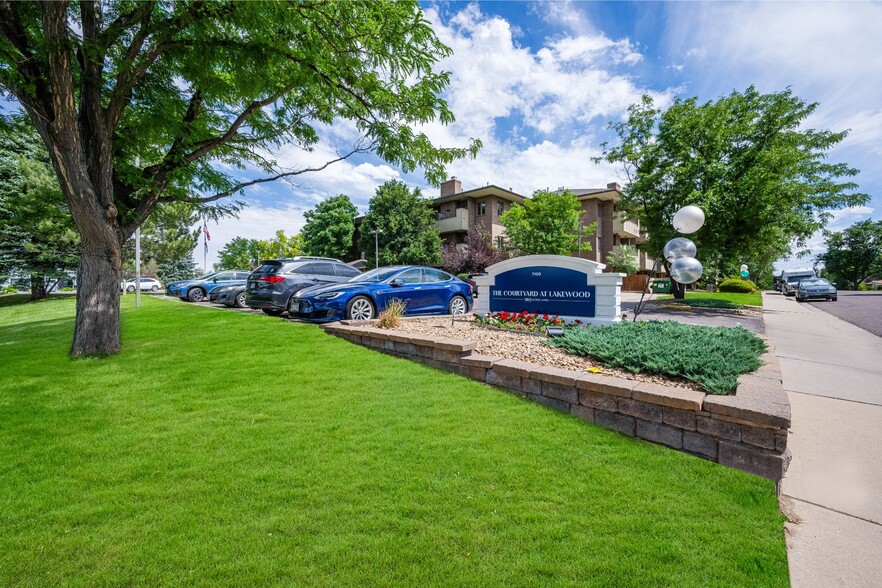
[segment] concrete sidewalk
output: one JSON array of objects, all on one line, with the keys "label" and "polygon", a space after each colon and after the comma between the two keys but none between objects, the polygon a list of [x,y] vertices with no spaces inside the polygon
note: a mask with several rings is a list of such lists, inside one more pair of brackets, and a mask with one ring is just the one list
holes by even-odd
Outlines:
[{"label": "concrete sidewalk", "polygon": [[794,458],[781,485],[781,504],[791,521],[786,527],[791,583],[795,587],[858,586],[882,586],[882,458],[879,454],[882,447],[882,339],[816,308],[810,303],[800,304],[777,293],[764,293],[764,314],[766,334],[775,345],[792,411],[792,427],[788,442]]}]

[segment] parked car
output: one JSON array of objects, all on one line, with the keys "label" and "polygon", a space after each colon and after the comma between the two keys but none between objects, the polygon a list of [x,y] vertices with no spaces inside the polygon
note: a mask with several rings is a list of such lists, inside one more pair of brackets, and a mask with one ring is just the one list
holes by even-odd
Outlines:
[{"label": "parked car", "polygon": [[248,307],[261,310],[265,313],[274,316],[278,316],[288,309],[291,299],[297,291],[311,286],[341,283],[362,274],[358,270],[339,260],[330,258],[301,256],[301,257],[263,260],[260,266],[248,276],[245,298],[245,303]]},{"label": "parked car", "polygon": [[[140,291],[146,291],[157,292],[161,289],[163,289],[163,285],[159,280],[152,278],[146,278],[142,277],[140,280]],[[138,282],[136,278],[125,281],[123,287],[127,293],[135,292]]]},{"label": "parked car", "polygon": [[800,280],[796,294],[796,301],[801,302],[813,299],[823,299],[837,301],[837,288],[826,279],[822,278],[809,278]]},{"label": "parked car", "polygon": [[242,308],[246,307],[245,300],[246,283],[237,285],[227,286],[213,290],[211,294],[216,296],[215,303],[224,305],[228,307],[233,307]]},{"label": "parked car", "polygon": [[487,275],[486,272],[476,272],[468,274],[468,282],[472,288],[472,292],[474,297],[478,297],[479,292],[477,291],[479,290],[476,282],[474,278],[478,276],[483,276]]},{"label": "parked car", "polygon": [[804,270],[786,270],[782,273],[781,280],[781,292],[786,296],[792,296],[796,294],[799,282],[802,280],[817,277],[812,269],[806,269]]},{"label": "parked car", "polygon": [[473,301],[471,285],[448,273],[437,269],[421,266],[393,266],[375,269],[345,283],[309,288],[298,292],[291,303],[288,316],[320,322],[326,322],[344,319],[365,320],[376,318],[394,298],[404,302],[406,315],[449,314],[466,314],[471,308]]},{"label": "parked car", "polygon": [[208,294],[208,301],[214,303],[222,303],[218,300],[229,288],[236,288],[240,287],[244,290],[248,278],[244,279],[239,279],[231,281],[225,285],[216,287],[210,290]]},{"label": "parked car", "polygon": [[177,296],[184,300],[192,302],[200,302],[206,299],[209,292],[218,287],[229,285],[237,281],[240,282],[247,279],[249,272],[242,270],[225,270],[227,271],[214,272],[192,280],[185,280],[173,282],[166,286],[166,293],[171,296]]}]

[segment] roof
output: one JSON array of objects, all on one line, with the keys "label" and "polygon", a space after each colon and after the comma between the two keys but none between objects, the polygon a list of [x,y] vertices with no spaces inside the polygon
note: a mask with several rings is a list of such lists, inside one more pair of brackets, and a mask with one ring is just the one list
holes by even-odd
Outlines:
[{"label": "roof", "polygon": [[[605,200],[612,200],[617,201],[621,199],[621,193],[619,190],[607,188],[580,188],[576,189],[570,188],[564,189],[575,195],[578,200],[594,199]],[[564,190],[557,190],[558,193]]]},{"label": "roof", "polygon": [[526,198],[510,190],[502,188],[496,185],[488,184],[488,185],[473,189],[460,192],[447,196],[435,198],[430,201],[433,204],[440,204],[470,198],[481,198],[491,196],[499,197],[522,205]]}]

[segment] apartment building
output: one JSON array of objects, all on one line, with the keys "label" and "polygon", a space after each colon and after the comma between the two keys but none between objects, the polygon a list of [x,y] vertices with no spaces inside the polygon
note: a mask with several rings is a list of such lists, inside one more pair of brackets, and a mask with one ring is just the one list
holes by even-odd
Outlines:
[{"label": "apartment building", "polygon": [[[440,196],[429,203],[437,215],[436,227],[444,243],[462,244],[469,230],[475,228],[491,236],[493,244],[499,246],[505,230],[499,220],[501,215],[514,204],[523,204],[527,198],[508,189],[489,184],[479,188],[463,191],[461,182],[456,176],[441,184]],[[606,188],[571,189],[581,204],[582,211],[581,223],[586,226],[596,222],[598,226],[593,234],[582,236],[591,246],[591,251],[573,252],[574,256],[604,263],[609,252],[623,245],[635,245],[643,240],[638,222],[625,220],[615,209],[615,203],[622,198],[621,187],[616,183],[609,183]],[[651,259],[647,264],[646,253],[640,252],[637,257],[641,271],[651,270]]]},{"label": "apartment building", "polygon": [[514,204],[523,204],[527,198],[512,191],[490,184],[479,188],[462,191],[461,181],[455,176],[440,185],[440,197],[431,201],[430,205],[437,213],[436,227],[444,244],[452,243],[458,245],[462,245],[469,230],[475,228],[491,237],[493,244],[498,246],[505,230],[499,220],[502,214]]},{"label": "apartment building", "polygon": [[[582,213],[580,223],[586,226],[596,222],[596,228],[594,234],[583,237],[592,246],[590,251],[574,251],[571,255],[605,264],[608,254],[623,245],[636,246],[646,239],[640,228],[639,222],[625,219],[623,213],[616,210],[616,203],[622,199],[621,186],[617,183],[610,183],[604,188],[568,189],[580,202]],[[648,259],[645,252],[639,251],[637,257],[638,265],[641,272],[652,269],[652,260]]]}]

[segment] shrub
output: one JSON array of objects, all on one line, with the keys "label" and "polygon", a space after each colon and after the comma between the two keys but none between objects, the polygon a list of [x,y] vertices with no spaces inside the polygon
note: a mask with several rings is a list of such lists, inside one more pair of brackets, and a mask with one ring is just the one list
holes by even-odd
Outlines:
[{"label": "shrub", "polygon": [[644,322],[625,322],[607,326],[571,329],[566,331],[562,337],[549,340],[548,345],[562,348],[571,354],[592,357],[610,366],[623,368],[634,373],[651,373],[684,378],[698,384],[711,394],[726,395],[736,388],[738,375],[757,369],[761,364],[759,357],[766,349],[765,343],[754,334],[741,327],[709,327],[685,324],[674,321],[648,321]]},{"label": "shrub", "polygon": [[12,294],[17,292],[17,288],[11,285],[7,285],[0,288],[0,293],[7,294]]},{"label": "shrub", "polygon": [[738,278],[728,278],[721,283],[719,287],[719,292],[744,293],[753,293],[756,288],[755,284],[747,280],[743,280]]},{"label": "shrub", "polygon": [[869,289],[868,285],[867,284],[862,282],[858,284],[857,289],[859,291],[868,291]]},{"label": "shrub", "polygon": [[60,288],[59,292],[72,292],[76,291],[75,288],[68,286],[69,287],[64,287]]},{"label": "shrub", "polygon": [[385,309],[380,314],[378,318],[378,325],[380,328],[389,329],[399,327],[401,318],[404,314],[406,309],[406,303],[399,299],[392,299],[387,305]]}]

